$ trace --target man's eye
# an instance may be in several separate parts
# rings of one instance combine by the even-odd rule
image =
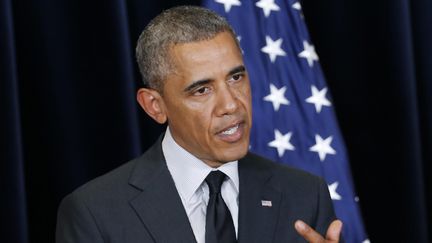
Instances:
[[[244,75],[242,74],[235,74],[232,76],[232,80],[234,81],[238,81],[241,80]]]
[[[202,95],[206,94],[210,91],[209,87],[202,87],[198,89],[194,92],[194,95]]]

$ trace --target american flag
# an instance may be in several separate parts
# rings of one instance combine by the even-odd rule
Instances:
[[[346,242],[369,243],[362,221],[357,197],[354,190],[345,146],[337,124],[331,99],[319,62],[318,56],[310,39],[304,20],[300,3],[296,0],[204,0],[204,5],[225,17],[233,27],[240,42],[251,81],[253,110],[253,127],[251,133],[251,151],[282,163],[297,167],[323,177],[326,181],[334,204],[337,217],[343,221],[343,236]]]

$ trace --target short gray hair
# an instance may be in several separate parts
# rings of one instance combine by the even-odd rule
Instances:
[[[179,6],[164,11],[153,19],[145,28],[138,39],[136,50],[136,56],[139,68],[143,79],[144,87],[155,89],[162,93],[163,87],[163,81],[175,70],[175,66],[169,55],[169,51],[173,45],[212,39],[218,34],[225,31],[231,34],[240,50],[240,48],[235,34],[231,27],[225,19],[214,12],[204,8],[196,6]]]

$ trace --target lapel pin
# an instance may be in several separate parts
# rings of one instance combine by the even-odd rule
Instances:
[[[266,200],[261,200],[261,205],[264,207],[272,207],[272,201]]]

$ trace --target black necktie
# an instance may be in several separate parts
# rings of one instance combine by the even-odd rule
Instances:
[[[235,230],[231,214],[221,195],[221,186],[223,182],[226,175],[220,171],[212,171],[206,178],[205,180],[208,185],[209,189],[209,201],[207,207],[206,221],[205,236],[205,243],[237,243]]]

